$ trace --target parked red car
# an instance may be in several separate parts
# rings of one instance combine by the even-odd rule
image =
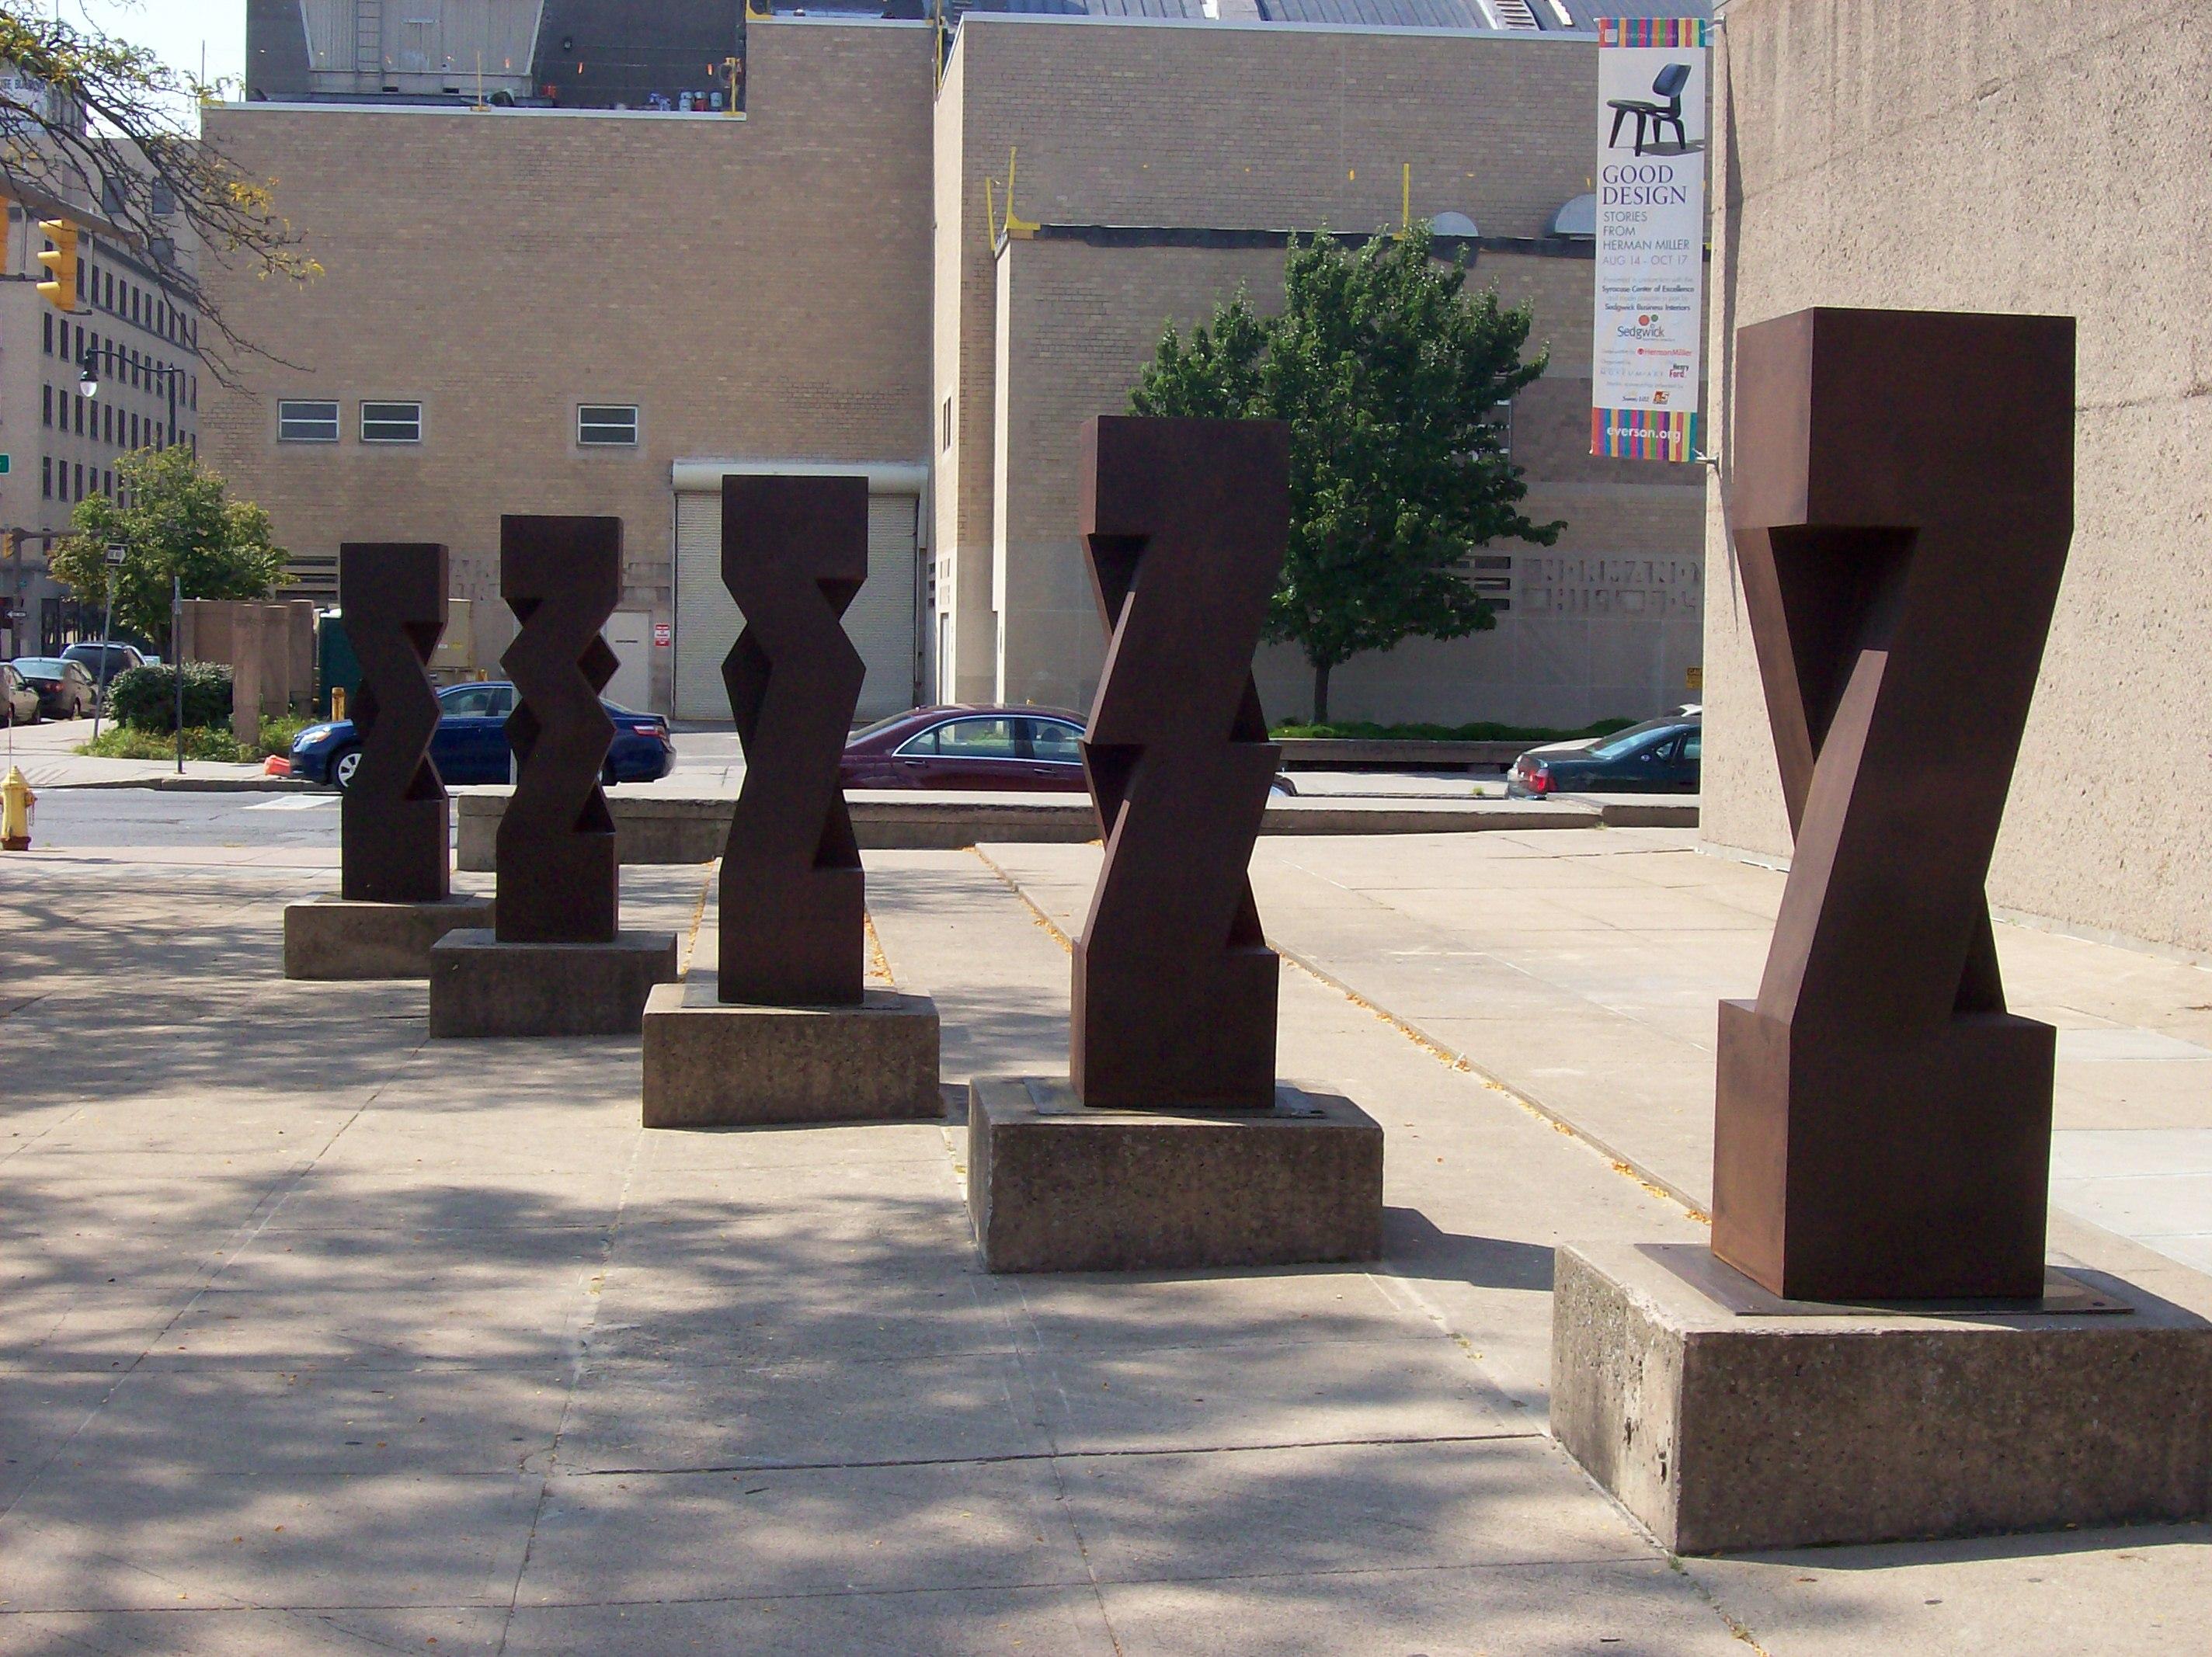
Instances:
[[[1085,792],[1079,742],[1085,727],[1082,715],[1050,708],[953,706],[917,709],[878,721],[853,734],[843,753],[840,782],[847,788],[983,789]]]

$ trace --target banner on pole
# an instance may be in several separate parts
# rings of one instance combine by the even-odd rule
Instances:
[[[1685,462],[1698,456],[1703,301],[1709,23],[1702,19],[1613,19],[1597,21],[1599,117],[1591,449],[1595,455]]]

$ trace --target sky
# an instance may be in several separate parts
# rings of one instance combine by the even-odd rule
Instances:
[[[176,69],[198,74],[204,45],[206,71],[210,79],[243,74],[245,0],[39,0],[40,10],[57,6],[65,21],[91,26],[155,52]]]

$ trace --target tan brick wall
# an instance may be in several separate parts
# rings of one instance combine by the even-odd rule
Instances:
[[[1018,241],[1010,252],[1012,317],[996,315],[997,276],[984,220],[984,179],[1005,180],[1010,148],[1019,147],[1015,208],[1028,221],[1232,228],[1369,228],[1400,222],[1402,164],[1411,163],[1413,213],[1466,212],[1487,235],[1539,237],[1559,205],[1589,187],[1595,68],[1590,43],[1421,34],[1104,23],[972,14],[964,20],[939,112],[936,398],[955,398],[956,441],[937,478],[940,604],[957,591],[963,610],[960,695],[1078,703],[1090,693],[1101,648],[1073,535],[1075,430],[1090,413],[1119,411],[1165,319],[1201,317],[1243,281],[1265,305],[1279,305],[1282,254],[1275,250],[1098,249],[1065,241]],[[1701,483],[1687,469],[1590,458],[1587,452],[1591,264],[1489,252],[1480,257],[1474,281],[1535,310],[1534,344],[1551,346],[1556,367],[1516,416],[1516,458],[1530,470],[1532,515],[1572,522],[1561,551],[1664,556],[1675,567],[1699,565]],[[1695,605],[1660,630],[1627,616],[1577,618],[1534,656],[1491,634],[1450,646],[1409,645],[1339,671],[1334,710],[1350,717],[1562,719],[1644,712],[1680,698],[1684,671],[1700,652]],[[994,352],[1001,324],[1011,328],[1007,498],[1013,523],[994,523]],[[994,554],[1009,573],[1008,672],[996,680],[988,604]],[[1272,707],[1304,705],[1303,666],[1271,651],[1261,659]]]
[[[300,225],[326,273],[303,289],[232,273],[222,290],[237,327],[283,365],[247,361],[242,393],[210,399],[203,446],[243,494],[266,503],[288,547],[328,552],[342,539],[431,538],[453,547],[457,597],[495,597],[497,521],[501,512],[611,513],[625,521],[625,606],[671,618],[673,459],[689,455],[911,463],[930,452],[930,31],[924,26],[779,21],[753,23],[748,118],[242,106],[210,112],[210,134],[252,172],[274,179],[278,206]],[[337,398],[345,405],[346,439],[336,447],[276,443],[274,400],[283,396]],[[580,451],[574,442],[574,404],[585,401],[638,404],[642,441],[635,452]],[[362,398],[422,401],[426,439],[418,449],[362,446],[355,404]],[[654,695],[666,707],[668,652],[658,651]]]
[[[1587,455],[1589,387],[1586,373],[1589,262],[1492,252],[1480,256],[1473,281],[1547,313],[1574,313],[1582,345],[1560,348],[1561,375],[1536,382],[1516,414],[1513,453],[1530,477],[1529,516],[1570,525],[1553,549],[1520,542],[1487,549],[1515,557],[1514,586],[1494,631],[1454,641],[1416,640],[1347,663],[1332,679],[1332,714],[1347,719],[1517,721],[1571,725],[1610,714],[1640,717],[1685,699],[1685,671],[1701,650],[1701,485],[1639,482],[1640,463],[1595,460]],[[1093,693],[1104,646],[1077,530],[1079,428],[1092,415],[1127,412],[1128,393],[1169,321],[1186,329],[1242,286],[1262,312],[1280,308],[1284,252],[1270,248],[1099,247],[1068,239],[1013,240],[1000,254],[999,338],[1013,369],[1003,388],[1003,517],[993,525],[1006,639],[1004,677],[975,695],[1081,708]],[[1264,650],[1259,675],[1271,715],[1302,714],[1310,705],[1310,672],[1292,649]]]
[[[2212,82],[2212,46],[2200,0],[2135,0],[2106,7],[2050,6],[2051,27],[2023,27],[2021,8],[1989,0],[1909,11],[1838,0],[1735,0],[1716,55],[1713,335],[1814,304],[2059,313],[2078,318],[2075,536],[1989,884],[1994,902],[2091,931],[2212,952],[2212,757],[2203,695],[2212,637],[2204,551],[2212,475],[2202,459],[2211,429],[2212,256],[2202,231],[2212,215],[2204,88]],[[1705,835],[1717,844],[1779,853],[1790,847],[1761,692],[1726,537],[1724,486],[1710,503]],[[1715,442],[1726,460],[1725,380],[1717,371]]]

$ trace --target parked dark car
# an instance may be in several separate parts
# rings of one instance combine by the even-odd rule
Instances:
[[[92,710],[98,697],[98,688],[82,664],[56,657],[24,657],[16,659],[12,666],[38,695],[40,713],[48,718],[81,718]]]
[[[77,663],[94,681],[96,689],[110,685],[125,671],[150,664],[151,659],[132,645],[112,640],[105,641],[82,641],[67,646],[62,653],[64,659]]]
[[[1539,798],[1559,792],[1697,792],[1700,786],[1701,719],[1669,716],[1643,723],[1589,744],[1552,744],[1522,753],[1507,775],[1507,793],[1514,798]]]
[[[40,697],[10,663],[0,663],[0,725],[36,722],[40,716]]]
[[[912,710],[865,727],[849,737],[841,765],[841,784],[848,788],[988,789],[1081,792],[1086,789],[1079,744],[1085,728],[1082,715],[1049,708],[950,706]]]
[[[508,682],[482,682],[449,687],[438,693],[442,713],[431,743],[430,755],[442,780],[451,786],[508,781],[511,757],[504,725],[515,704],[514,687]],[[602,701],[616,730],[602,775],[605,783],[651,781],[666,775],[674,767],[675,750],[666,719],[659,715],[631,711]],[[358,763],[361,744],[351,720],[311,725],[296,737],[290,753],[292,775],[344,788],[350,783]]]

